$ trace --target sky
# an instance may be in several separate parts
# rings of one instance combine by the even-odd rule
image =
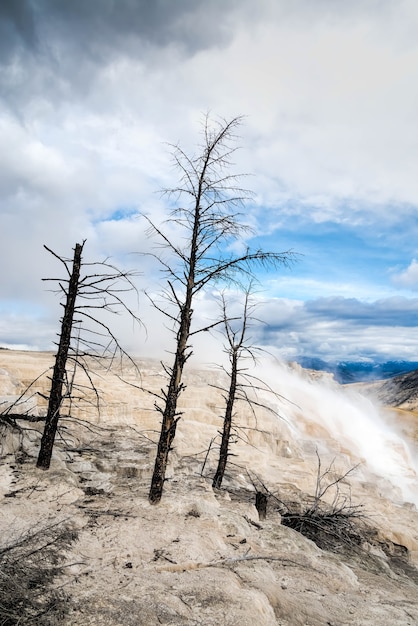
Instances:
[[[172,0],[0,0],[0,347],[51,350],[59,329],[60,301],[41,278],[62,276],[62,269],[44,245],[69,258],[76,243],[86,239],[85,252],[87,260],[105,259],[140,272],[138,310],[146,328],[134,330],[129,320],[119,317],[115,323],[123,343],[137,354],[158,356],[172,339],[142,293],[144,289],[157,293],[162,286],[160,273],[142,253],[151,251],[142,212],[159,224],[167,217],[167,200],[158,191],[175,186],[179,175],[173,167],[168,144],[176,144],[192,155],[200,141],[201,123],[206,112],[216,120],[244,116],[233,171],[251,174],[246,181],[254,194],[244,211],[254,230],[245,243],[251,247],[278,252],[293,250],[296,254],[293,264],[259,276],[257,316],[265,322],[254,329],[254,341],[287,361],[309,355],[328,360],[418,360],[418,26],[418,3],[414,0]],[[196,323],[216,315],[212,292],[209,288],[196,305]],[[230,293],[231,307],[240,296]]]

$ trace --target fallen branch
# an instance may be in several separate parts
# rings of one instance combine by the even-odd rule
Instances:
[[[255,527],[259,530],[260,530],[264,527],[263,526],[256,522],[250,519],[248,516],[245,515],[243,516],[247,523]]]
[[[285,557],[266,555],[255,555],[253,556],[246,556],[231,558],[226,558],[208,562],[207,563],[199,562],[189,562],[159,567],[155,569],[159,572],[173,572],[194,570],[212,567],[217,567],[228,566],[243,562],[254,561],[266,561],[281,562],[284,566],[289,565],[306,569],[309,569],[316,572],[320,572],[310,564],[302,563]]]
[[[82,505],[77,505],[82,509],[84,513],[93,517],[106,516],[110,516],[116,518],[137,518],[137,516],[129,513],[125,513],[117,511],[107,510],[104,511],[91,509],[87,508]]]

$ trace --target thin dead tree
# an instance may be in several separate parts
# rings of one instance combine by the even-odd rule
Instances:
[[[161,305],[152,299],[154,306],[168,318],[176,338],[173,365],[164,367],[168,377],[168,384],[157,399],[155,405],[162,418],[161,428],[149,495],[150,502],[158,504],[162,495],[168,459],[181,414],[177,409],[178,399],[185,386],[182,381],[184,365],[193,352],[189,341],[191,336],[209,327],[192,330],[193,304],[195,297],[213,281],[238,281],[242,275],[251,276],[255,265],[273,269],[289,262],[292,255],[288,252],[278,253],[247,249],[239,256],[230,251],[233,243],[241,240],[250,230],[244,223],[240,209],[251,194],[240,185],[241,176],[229,173],[236,147],[236,132],[242,120],[239,116],[229,121],[211,121],[207,115],[203,123],[203,140],[197,154],[190,156],[177,145],[172,147],[174,162],[180,174],[179,185],[165,192],[177,203],[165,225],[157,226],[148,216],[150,231],[159,241],[160,246],[169,257],[154,253],[160,263],[167,278],[165,295],[168,300],[168,306]]]
[[[121,345],[103,316],[103,312],[116,314],[122,312],[126,313],[134,321],[140,323],[139,318],[124,300],[124,294],[129,291],[136,290],[133,280],[134,273],[119,270],[106,259],[100,262],[84,262],[82,257],[85,241],[75,244],[73,260],[63,257],[43,246],[65,266],[66,278],[45,278],[58,284],[57,293],[61,295],[65,302],[61,303],[64,309],[59,337],[58,349],[56,354],[48,400],[48,408],[36,466],[45,470],[49,468],[59,421],[64,401],[70,406],[75,400],[79,401],[86,393],[86,386],[76,383],[75,376],[77,369],[81,369],[87,378],[89,388],[93,391],[97,408],[99,408],[99,393],[93,381],[90,370],[92,358],[109,368],[116,358],[122,359],[126,356],[135,367],[135,363]]]
[[[233,328],[233,322],[228,318],[227,311],[227,307],[224,293],[221,297],[222,307],[222,321],[227,344],[225,349],[228,355],[230,364],[229,379],[229,388],[226,398],[226,404],[218,463],[217,468],[212,484],[213,488],[220,488],[222,483],[229,454],[229,447],[234,414],[234,408],[236,401],[239,382],[240,367],[240,363],[243,358],[248,357],[254,360],[254,355],[246,339],[251,305],[249,300],[250,294],[248,289],[245,294],[245,298],[242,319],[241,323],[238,328]]]
[[[238,426],[235,422],[237,404],[245,405],[252,413],[255,418],[257,409],[264,409],[281,418],[271,403],[267,403],[262,397],[270,396],[272,400],[282,398],[279,394],[259,378],[249,373],[250,366],[256,366],[258,358],[263,350],[255,346],[253,340],[249,334],[250,326],[259,321],[254,314],[257,304],[252,297],[252,282],[249,287],[245,290],[242,315],[231,317],[228,313],[228,309],[225,292],[220,295],[221,319],[225,341],[224,351],[227,353],[229,361],[229,370],[222,367],[228,378],[228,388],[225,389],[217,385],[213,385],[222,391],[225,399],[225,408],[217,468],[212,483],[213,488],[220,488],[223,480],[230,452],[230,445],[238,436]]]

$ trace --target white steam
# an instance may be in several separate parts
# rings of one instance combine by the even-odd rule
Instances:
[[[266,360],[259,365],[262,371],[258,375],[285,398],[278,407],[279,413],[294,427],[300,442],[310,442],[316,446],[319,454],[330,452],[349,459],[352,464],[360,462],[363,469],[372,473],[371,479],[382,477],[401,492],[401,500],[411,502],[418,506],[418,461],[402,435],[385,421],[384,411],[366,397],[351,389],[340,386],[330,376],[320,377],[311,377],[298,366],[294,368],[278,362]]]

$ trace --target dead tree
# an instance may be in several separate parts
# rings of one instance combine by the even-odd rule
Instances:
[[[45,469],[49,468],[58,424],[60,408],[63,400],[63,389],[66,371],[68,352],[70,347],[74,317],[76,300],[79,287],[81,260],[83,245],[77,243],[74,250],[74,256],[72,270],[68,282],[68,288],[66,291],[66,302],[64,308],[64,312],[61,323],[61,329],[60,338],[53,371],[51,387],[49,397],[47,415],[39,453],[37,462],[37,466]]]
[[[41,626],[62,623],[71,611],[71,596],[64,590],[63,577],[67,571],[65,560],[71,545],[77,539],[78,531],[65,520],[60,522],[50,522],[44,526],[36,526],[33,519],[31,526],[26,532],[19,533],[19,524],[4,524],[0,541],[0,625],[11,626],[34,624]]]
[[[256,408],[262,408],[278,415],[272,406],[267,404],[259,397],[260,393],[274,397],[281,397],[262,380],[248,372],[248,362],[256,366],[258,354],[263,351],[256,347],[248,333],[251,325],[259,321],[254,315],[256,304],[251,298],[252,287],[251,282],[244,295],[243,311],[240,317],[229,317],[227,309],[226,296],[221,293],[221,319],[226,344],[224,348],[229,360],[229,370],[227,371],[223,368],[227,375],[229,383],[228,389],[225,390],[218,386],[214,386],[223,391],[225,402],[225,409],[217,469],[212,482],[213,488],[220,488],[223,480],[230,452],[230,446],[236,426],[234,422],[236,403],[245,404],[255,416]]]
[[[149,495],[149,500],[153,503],[159,502],[162,495],[168,459],[181,414],[177,409],[178,399],[185,386],[182,381],[184,365],[193,352],[189,341],[191,336],[210,327],[192,330],[193,303],[196,295],[214,281],[238,281],[242,275],[251,275],[255,265],[274,268],[287,263],[291,257],[290,252],[279,253],[248,249],[240,256],[229,252],[232,243],[242,238],[249,231],[239,210],[251,194],[240,186],[240,176],[228,173],[235,150],[236,131],[241,122],[240,117],[227,121],[212,122],[206,115],[203,125],[203,141],[196,155],[189,156],[178,146],[172,146],[174,162],[180,173],[179,186],[166,191],[169,197],[182,204],[173,210],[165,225],[158,226],[145,216],[149,223],[151,233],[155,235],[168,257],[155,254],[167,277],[167,287],[165,294],[169,306],[160,305],[153,299],[153,305],[169,319],[176,338],[173,365],[164,367],[168,377],[168,387],[160,393],[155,405],[162,417],[161,429]],[[174,232],[180,233],[177,241]]]
[[[133,362],[107,324],[100,317],[99,312],[117,313],[123,311],[136,321],[141,321],[125,303],[122,296],[125,291],[136,290],[132,280],[133,273],[120,271],[106,260],[101,262],[83,263],[82,256],[85,240],[84,243],[75,245],[73,260],[63,258],[45,246],[44,247],[64,265],[67,275],[65,279],[48,278],[43,280],[58,282],[58,293],[64,296],[65,300],[58,345],[48,399],[48,408],[36,466],[45,470],[49,468],[59,420],[64,401],[71,403],[78,388],[74,380],[76,368],[81,368],[87,376],[98,403],[99,394],[92,380],[89,370],[89,358],[105,360],[109,367],[117,356],[126,356]]]
[[[240,362],[244,356],[249,356],[253,357],[250,346],[246,345],[246,335],[249,319],[249,290],[245,295],[244,307],[241,326],[237,329],[233,328],[233,322],[228,318],[225,298],[222,294],[222,320],[227,343],[226,351],[227,351],[230,363],[229,382],[229,388],[226,400],[226,407],[225,411],[218,464],[217,469],[211,485],[215,488],[220,488],[224,475],[228,457],[234,411],[234,406],[236,401],[238,380],[240,368],[239,367]]]

